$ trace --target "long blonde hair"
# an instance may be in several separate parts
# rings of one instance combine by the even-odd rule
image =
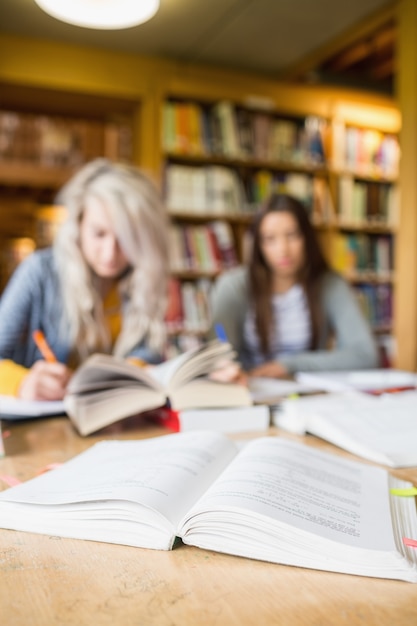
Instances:
[[[124,356],[141,341],[146,339],[147,345],[157,351],[161,351],[165,341],[164,315],[166,306],[168,271],[167,216],[158,191],[149,178],[136,167],[111,162],[106,159],[96,159],[81,168],[62,189],[56,199],[57,203],[66,207],[69,216],[58,232],[54,244],[54,251],[61,283],[65,320],[69,327],[69,338],[75,354],[79,360],[94,352],[111,350],[109,333],[104,322],[103,304],[98,288],[97,279],[85,260],[80,247],[80,224],[87,199],[93,197],[105,206],[120,245],[130,265],[130,270],[119,281],[119,291],[124,306],[122,329],[113,349],[114,354]]]

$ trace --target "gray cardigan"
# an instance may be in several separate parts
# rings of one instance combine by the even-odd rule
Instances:
[[[61,291],[53,250],[49,248],[34,253],[20,264],[8,284],[0,300],[0,359],[9,359],[28,368],[37,360],[43,358],[32,340],[32,332],[38,329],[43,331],[52,350],[60,362],[68,363],[71,349],[68,328],[63,315]],[[129,356],[136,356],[150,363],[155,363],[161,361],[161,356],[152,351],[142,342],[133,349]]]
[[[299,371],[353,370],[378,367],[378,351],[371,331],[347,282],[339,275],[330,271],[324,277],[321,295],[321,306],[323,313],[323,325],[320,330],[318,350],[284,356],[279,361],[292,373]],[[221,275],[213,287],[211,299],[213,325],[219,323],[223,326],[228,339],[238,353],[238,358],[245,368],[251,368],[250,356],[245,349],[243,328],[245,317],[249,304],[248,298],[247,269],[239,266]],[[336,342],[333,349],[326,348],[332,336]]]

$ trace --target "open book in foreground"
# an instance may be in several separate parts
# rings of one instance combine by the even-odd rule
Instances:
[[[208,375],[220,367],[223,362],[233,360],[234,352],[229,343],[214,341],[203,346],[186,352],[157,366],[139,367],[129,363],[123,359],[108,355],[97,354],[88,358],[71,379],[64,402],[68,415],[81,435],[87,435],[123,418],[169,404],[172,409],[177,410],[218,407],[245,406],[253,404],[248,389],[243,385],[235,383],[222,383],[209,380]]]
[[[409,488],[411,483],[393,478],[384,469],[347,460],[283,438],[267,437],[252,440],[239,450],[225,435],[210,430],[168,435],[143,441],[103,441],[56,469],[0,493],[0,527],[10,529],[165,550],[171,549],[177,536],[186,544],[239,556],[296,566],[360,575],[417,582],[417,549],[405,545],[417,537],[417,516],[414,498],[391,495],[390,488]]]
[[[352,391],[344,393],[332,393],[324,395],[309,396],[284,400],[273,413],[272,420],[275,425],[288,431],[298,434],[310,433],[364,458],[392,467],[404,467],[417,466],[417,391],[410,391],[380,396],[374,396]]]

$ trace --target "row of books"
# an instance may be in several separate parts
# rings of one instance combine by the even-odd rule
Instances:
[[[340,223],[355,224],[371,223],[385,225],[394,227],[398,225],[399,221],[399,190],[397,186],[389,183],[371,182],[360,181],[349,175],[342,175],[339,180],[339,194],[338,211]]]
[[[232,229],[229,223],[218,219],[207,224],[201,225],[185,225],[174,223],[170,225],[169,236],[170,267],[172,272],[183,272],[190,271],[211,273],[215,274],[222,270],[235,266],[237,262],[237,254]]]
[[[338,233],[335,237],[335,253],[333,256],[333,264],[334,268],[347,276],[351,276],[362,275],[365,280],[368,275],[375,274],[383,278],[390,278],[393,268],[393,243],[392,238],[388,235],[379,235],[359,233],[351,234],[346,234]]]
[[[165,178],[165,198],[168,209],[175,212],[220,214],[229,213],[239,213],[245,210],[247,206],[243,184],[236,171],[231,168],[220,166],[204,166],[198,167],[175,164],[171,164],[166,167]]]
[[[366,318],[374,330],[388,329],[392,326],[393,312],[393,299],[392,286],[388,284],[378,284],[374,285],[366,284],[358,284],[354,289],[360,306]]]
[[[298,172],[275,172],[262,168],[246,172],[243,178],[232,168],[214,165],[202,166],[192,166],[172,163],[167,166],[165,172],[165,197],[169,210],[176,213],[217,215],[247,213],[254,213],[262,202],[273,192],[287,193],[299,199],[306,207],[314,221],[331,222],[334,216],[334,207],[326,178]]]
[[[265,161],[293,163],[309,166],[319,166],[325,163],[324,135],[328,125],[324,119],[310,116],[303,118],[279,117],[274,113],[256,111],[238,106],[229,101],[221,101],[211,105],[203,105],[195,102],[165,101],[163,109],[163,148],[169,153],[174,153],[203,156],[220,155],[233,159],[253,159]]]
[[[298,199],[305,207],[313,224],[329,224],[334,222],[335,218],[334,204],[326,178],[298,172],[273,172],[269,170],[261,169],[247,177],[245,182],[246,206],[252,207],[254,212],[264,200],[273,193],[286,193]]]
[[[49,115],[40,115],[0,110],[0,160],[21,162],[25,162],[52,167],[67,166],[77,166],[93,158],[104,155],[113,159],[130,161],[132,157],[132,132],[129,124],[124,122],[88,120]]]
[[[167,331],[172,333],[181,332],[203,333],[207,332],[210,322],[209,295],[212,282],[208,279],[201,279],[192,282],[188,281],[181,281],[172,277],[169,282],[168,305],[166,317]]]
[[[332,138],[332,164],[334,168],[341,170],[347,170],[359,175],[392,178],[398,177],[400,153],[398,138],[393,134],[383,133],[373,129],[350,126],[341,121],[337,121],[333,123]]]

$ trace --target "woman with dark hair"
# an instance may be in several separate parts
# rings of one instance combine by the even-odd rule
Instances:
[[[323,255],[304,206],[296,199],[284,194],[273,194],[256,216],[253,226],[253,245],[248,267],[239,267],[223,274],[216,283],[212,293],[213,324],[221,324],[229,340],[237,351],[242,366],[250,375],[280,378],[301,370],[342,370],[378,367],[377,349],[370,329],[359,308],[353,293],[345,280],[331,269]]]

